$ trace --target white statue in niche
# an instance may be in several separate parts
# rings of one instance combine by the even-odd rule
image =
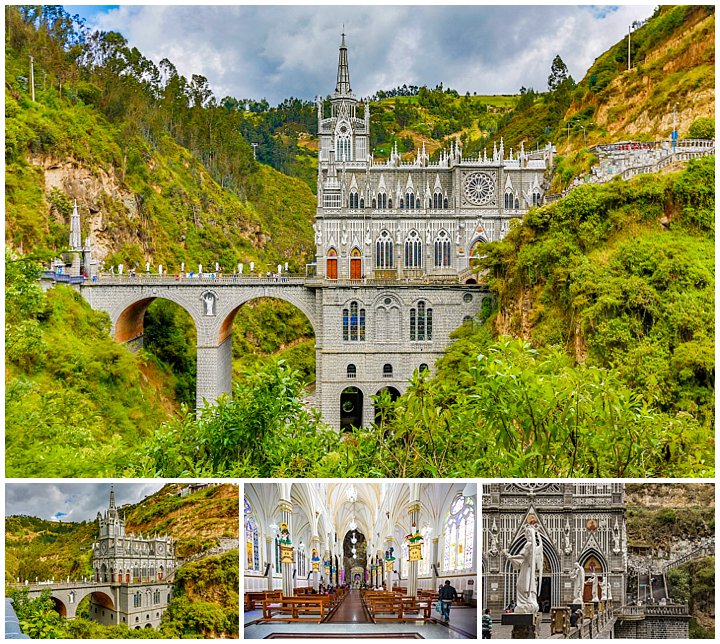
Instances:
[[[211,316],[215,315],[214,309],[215,307],[215,296],[211,293],[208,292],[203,295],[203,300],[205,307],[205,316]]]

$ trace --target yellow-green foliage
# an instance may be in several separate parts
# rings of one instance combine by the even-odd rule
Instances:
[[[5,395],[6,473],[11,476],[98,476],[122,472],[128,464],[128,455],[139,441],[169,416],[166,406],[173,380],[166,374],[162,375],[147,354],[132,354],[111,339],[107,315],[92,310],[76,292],[65,286],[59,286],[46,293],[41,292],[32,263],[6,261],[6,388]]]
[[[690,163],[686,171],[672,175],[640,177],[632,182],[615,181],[605,185],[580,187],[555,204],[531,210],[521,226],[516,227],[501,243],[490,245],[486,265],[491,269],[490,286],[500,296],[500,314],[495,322],[504,333],[530,333],[536,344],[566,346],[582,361],[586,356],[591,364],[615,367],[629,385],[655,400],[663,410],[689,412],[712,429],[714,373],[714,238],[714,157]],[[532,308],[519,318],[520,301],[528,297]]]

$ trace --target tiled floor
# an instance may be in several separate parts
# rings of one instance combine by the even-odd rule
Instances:
[[[350,638],[369,635],[384,636],[395,634],[416,634],[425,639],[466,639],[469,633],[476,637],[477,631],[477,612],[476,608],[455,607],[451,610],[449,627],[442,623],[428,622],[385,623],[379,624],[367,623],[367,617],[357,593],[350,593],[337,610],[329,622],[321,624],[310,620],[306,623],[295,622],[289,623],[253,624],[262,615],[260,610],[245,612],[245,639],[261,639],[273,634],[277,636],[288,635],[308,637],[330,636]]]

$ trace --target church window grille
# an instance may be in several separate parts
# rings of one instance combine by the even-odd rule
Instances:
[[[245,533],[246,547],[246,570],[259,571],[260,567],[259,536],[259,532],[256,520],[252,512],[252,508],[246,498],[244,504]]]
[[[410,313],[410,341],[432,341],[432,309],[426,306],[425,301],[419,301],[416,306],[411,308]]]
[[[347,378],[353,379],[357,377],[357,370],[356,365],[350,363],[347,367]]]
[[[378,239],[376,243],[376,268],[381,269],[390,269],[394,268],[394,244],[391,237],[387,231],[383,231]]]
[[[351,143],[349,135],[339,135],[336,142],[337,156],[337,161],[351,161]]]
[[[440,231],[434,242],[435,260],[435,267],[450,267],[450,252],[451,246],[448,234],[444,231]]]
[[[458,496],[454,501],[444,525],[443,535],[444,539],[443,558],[444,572],[458,572],[472,569],[474,550],[474,537],[475,515],[474,504],[470,497]]]
[[[341,202],[341,198],[340,194],[335,194],[325,193],[323,196],[323,204],[325,208],[340,208]]]
[[[393,368],[391,364],[384,364],[383,369],[383,378],[392,378],[393,376]]]
[[[405,242],[405,268],[412,269],[422,268],[422,243],[419,234],[415,231],[411,231]]]
[[[349,306],[343,309],[343,341],[365,341],[365,309],[361,307],[357,301],[350,301]]]

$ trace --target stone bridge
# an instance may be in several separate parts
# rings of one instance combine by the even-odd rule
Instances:
[[[94,309],[107,312],[110,317],[113,337],[131,348],[142,346],[144,315],[149,305],[157,298],[172,301],[187,311],[195,325],[197,337],[197,371],[196,408],[213,403],[219,395],[232,392],[232,322],[243,304],[258,298],[276,298],[291,303],[307,317],[315,332],[316,393],[317,406],[326,422],[339,430],[368,425],[377,417],[372,397],[385,390],[394,398],[404,393],[414,373],[432,369],[452,341],[449,334],[463,324],[473,321],[489,291],[464,275],[443,275],[396,279],[371,278],[330,280],[288,276],[268,278],[236,276],[225,277],[133,276],[101,276],[92,280],[80,278],[61,279],[46,272],[44,286],[63,280],[75,288]]]
[[[34,599],[40,597],[41,593],[48,591],[58,613],[68,619],[74,619],[81,601],[90,595],[90,619],[106,625],[127,623],[130,628],[156,628],[159,624],[163,613],[169,603],[172,592],[172,584],[166,581],[158,582],[126,583],[112,582],[80,582],[75,581],[46,584],[10,584],[11,589],[27,590],[29,598]]]
[[[252,300],[265,297],[281,299],[294,305],[307,317],[317,335],[318,331],[315,290],[306,287],[304,278],[255,279],[219,278],[134,277],[125,276],[88,281],[77,287],[82,295],[94,309],[107,312],[111,320],[113,338],[131,346],[142,346],[144,315],[149,305],[157,298],[173,301],[189,314],[195,325],[197,336],[197,378],[196,401],[199,408],[206,401],[212,403],[220,394],[232,392],[232,323],[241,306]]]

